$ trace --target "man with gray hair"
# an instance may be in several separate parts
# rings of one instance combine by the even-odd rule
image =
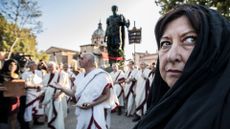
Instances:
[[[46,74],[43,81],[43,85],[45,86],[44,93],[45,91],[45,96],[43,101],[42,103],[46,106],[45,109],[46,114],[48,118],[48,127],[50,128],[61,129],[65,129],[64,119],[67,115],[67,102],[65,94],[59,90],[57,90],[51,86],[54,85],[57,83],[61,84],[63,88],[67,88],[69,83],[68,75],[67,74],[63,74],[63,72],[58,71],[55,62],[49,62],[48,65],[48,74]]]
[[[125,79],[125,75],[123,71],[119,69],[118,64],[113,64],[112,67],[113,71],[110,74],[113,80],[113,85],[114,83],[113,87],[120,104],[117,109],[118,115],[121,115],[122,113],[122,107],[124,107],[124,89]]]
[[[140,69],[135,77],[135,78],[137,81],[136,87],[134,93],[135,91],[136,96],[135,97],[135,108],[136,106],[135,116],[133,120],[133,121],[137,121],[140,120],[141,116],[142,116],[146,113],[147,109],[147,98],[149,93],[150,87],[149,75],[151,71],[147,68],[147,64],[145,62],[141,62],[140,65]]]
[[[25,71],[22,75],[22,79],[25,80],[26,84],[26,103],[24,117],[25,121],[28,122],[32,121],[34,117],[34,124],[40,123],[38,121],[38,119],[39,117],[44,115],[44,109],[43,107],[39,107],[40,99],[40,95],[42,94],[41,89],[43,87],[42,82],[42,76],[43,76],[41,71],[37,70],[37,65],[34,61],[30,61],[27,65],[29,67],[29,71]],[[35,110],[34,114],[33,111],[33,110]]]
[[[99,68],[96,68],[95,58],[93,54],[91,53],[85,53],[79,56],[79,63],[80,67],[84,68],[85,70],[86,71],[77,75],[74,83],[75,85],[75,89],[71,91],[64,88],[59,84],[58,84],[53,87],[59,89],[62,91],[71,96],[75,96],[77,103],[76,111],[77,121],[76,129],[96,129],[100,128],[102,129],[106,129],[110,127],[110,112],[117,104],[118,106],[118,101],[112,89],[112,80],[109,74],[105,71]]]

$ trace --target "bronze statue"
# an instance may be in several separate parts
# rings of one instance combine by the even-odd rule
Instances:
[[[108,18],[107,19],[106,24],[107,24],[105,36],[105,42],[107,42],[107,46],[109,57],[109,62],[111,66],[114,63],[119,62],[124,60],[124,54],[125,36],[125,27],[129,28],[129,20],[126,21],[124,16],[120,14],[121,15],[117,14],[118,8],[116,5],[113,5],[112,8],[113,15],[112,15]]]

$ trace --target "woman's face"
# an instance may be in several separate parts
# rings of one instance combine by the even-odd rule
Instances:
[[[15,72],[17,69],[17,64],[15,62],[11,62],[9,66],[9,71],[11,72]]]
[[[169,87],[172,87],[181,76],[185,65],[195,45],[196,41],[197,34],[194,29],[191,25],[187,17],[186,16],[182,16],[180,17],[175,19],[167,24],[163,34],[160,40],[159,60],[160,66],[160,72],[161,76],[166,83],[167,83]]]

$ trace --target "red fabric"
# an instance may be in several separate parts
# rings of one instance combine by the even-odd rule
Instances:
[[[118,103],[114,103],[117,105],[111,110],[112,113],[116,111],[119,106],[119,104]]]
[[[19,109],[20,103],[19,97],[16,97],[17,101],[16,99],[16,103],[11,105],[11,111],[13,111],[17,109],[18,107]]]
[[[92,107],[92,117],[91,118],[88,126],[87,129],[90,129],[93,123],[94,123],[97,128],[98,129],[102,129],[95,119],[94,120],[93,109]],[[104,92],[105,88],[110,87],[108,88],[112,88],[112,84],[111,83],[107,83],[103,90]],[[95,101],[99,98],[97,98],[93,101]],[[102,92],[102,94],[103,94],[103,93]],[[116,103],[116,105],[117,105],[117,104]]]
[[[109,56],[110,61],[111,60],[113,60],[120,61],[125,59],[122,57],[113,57]]]
[[[94,123],[97,128],[98,129],[102,129],[102,127],[100,127],[100,126],[94,118],[93,111],[93,107],[92,109],[92,115],[88,126],[87,129],[91,129],[92,124]]]

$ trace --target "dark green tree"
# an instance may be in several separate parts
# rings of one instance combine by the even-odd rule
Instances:
[[[40,10],[39,9],[38,2],[35,0],[1,0],[0,3],[0,15],[4,17],[2,21],[7,25],[3,27],[4,31],[3,31],[5,35],[1,34],[1,44],[8,53],[8,58],[10,57],[12,52],[14,51],[23,52],[21,53],[27,52],[29,54],[35,54],[36,50],[35,48],[36,44],[36,38],[35,34],[41,32],[41,22],[37,20],[41,15],[42,14]]]
[[[24,38],[19,38],[21,39],[17,41],[17,43],[12,51],[12,52],[17,53],[22,53],[26,55],[31,55],[36,59],[41,59],[46,60],[48,59],[48,55],[44,52],[38,52],[36,48],[37,43],[36,42],[36,36],[32,33],[30,29],[24,29],[26,28],[20,29],[15,25],[10,23],[9,23],[5,20],[3,16],[0,16],[0,51],[2,51],[6,52],[11,48],[12,44],[12,39],[15,39],[14,30],[16,30],[18,34],[19,35]]]
[[[40,52],[36,53],[36,59],[41,60],[48,61],[49,59],[49,55],[44,51],[38,51]]]
[[[221,14],[225,17],[230,20],[230,0],[155,0],[156,5],[161,7],[162,9],[160,13],[163,14],[164,14],[168,11],[172,9],[172,8],[176,6],[174,5],[187,4],[195,4],[204,5],[209,7],[213,7],[211,8],[215,9]]]

